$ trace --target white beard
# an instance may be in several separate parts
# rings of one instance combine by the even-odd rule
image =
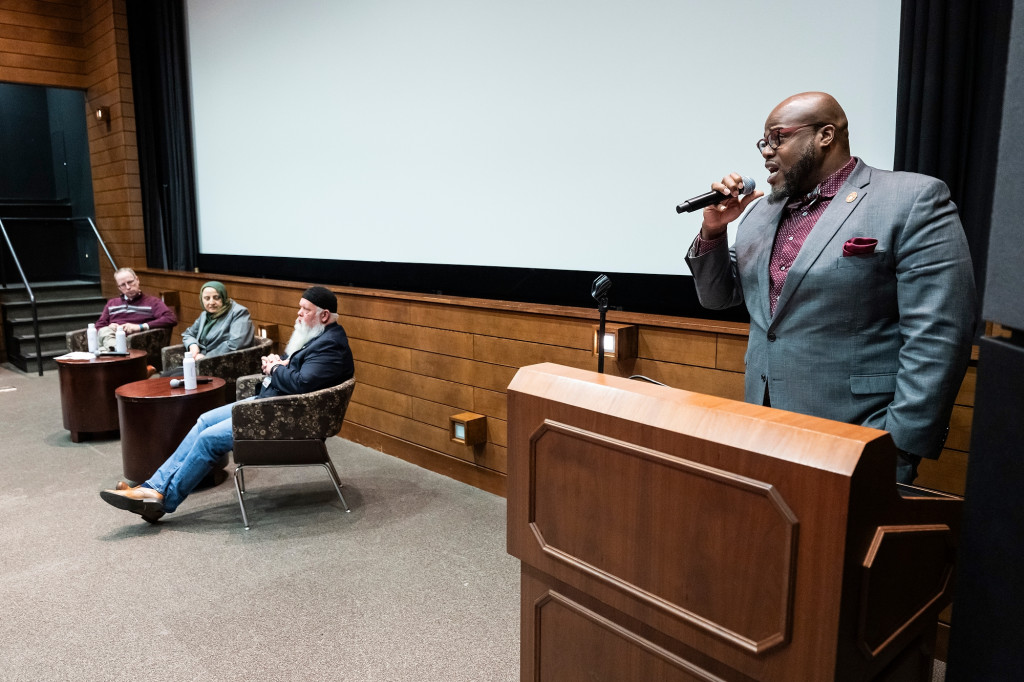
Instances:
[[[309,342],[318,337],[325,329],[325,325],[318,321],[314,326],[310,327],[297,320],[294,326],[294,330],[285,349],[285,356],[290,358],[292,354],[302,348]]]

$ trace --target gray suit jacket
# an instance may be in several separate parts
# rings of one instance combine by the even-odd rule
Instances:
[[[715,310],[744,303],[751,319],[746,357],[745,400],[761,404],[767,383],[773,407],[888,430],[899,449],[933,459],[941,452],[953,403],[966,369],[976,321],[976,296],[969,250],[957,212],[945,183],[925,175],[872,169],[860,161],[808,236],[789,272],[773,317],[769,311],[769,260],[783,205],[760,200],[739,224],[734,247],[721,246],[697,258],[694,244],[687,256],[701,304]],[[843,244],[854,236],[879,240],[874,254],[843,257]]]

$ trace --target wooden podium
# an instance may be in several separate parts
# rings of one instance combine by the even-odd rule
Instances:
[[[521,680],[546,681],[741,681],[818,682],[827,680],[930,681],[937,615],[949,602],[962,498],[895,483],[895,446],[886,432],[552,364],[521,368],[508,389],[508,552],[522,561],[521,632]]]

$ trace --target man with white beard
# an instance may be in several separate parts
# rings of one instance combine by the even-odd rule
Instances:
[[[288,343],[283,357],[273,354],[262,358],[262,371],[266,375],[256,396],[248,400],[306,393],[340,384],[354,376],[354,365],[345,331],[337,322],[337,298],[325,287],[313,286],[303,293],[293,334]],[[231,415],[232,403],[203,414],[175,451],[150,479],[135,488],[121,481],[115,490],[105,490],[100,493],[103,500],[115,507],[141,515],[147,521],[153,523],[166,513],[173,512],[233,446]]]

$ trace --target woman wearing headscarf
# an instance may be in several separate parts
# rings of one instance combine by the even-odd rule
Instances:
[[[244,306],[230,299],[223,284],[216,281],[211,281],[204,284],[200,291],[200,299],[204,309],[197,320],[182,333],[186,356],[190,355],[198,360],[204,357],[218,355],[251,346],[254,339],[254,331],[249,312]]]

